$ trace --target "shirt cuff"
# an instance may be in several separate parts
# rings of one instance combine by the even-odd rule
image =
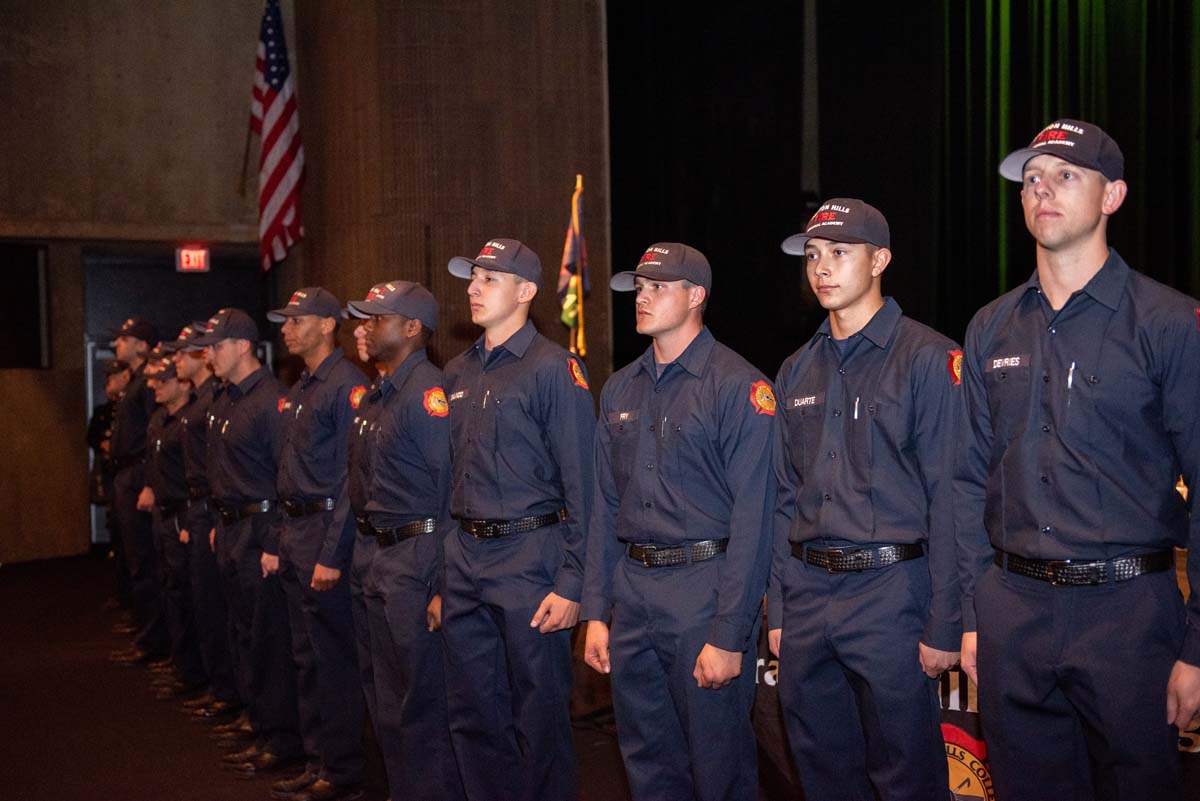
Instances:
[[[733,652],[745,652],[749,646],[749,627],[723,619],[717,618],[710,624],[707,643],[723,650]]]
[[[582,577],[573,569],[561,568],[558,573],[553,591],[559,596],[576,603],[580,600],[582,589]]]
[[[964,632],[973,632],[977,630],[977,626],[973,595],[971,596],[964,596],[962,602],[962,628]]]
[[[921,640],[925,645],[938,650],[950,652],[958,652],[961,646],[962,628],[958,620],[947,620],[930,617],[926,623]]]
[[[1178,657],[1178,660],[1192,666],[1200,667],[1200,630],[1189,622],[1185,634],[1183,646]]]

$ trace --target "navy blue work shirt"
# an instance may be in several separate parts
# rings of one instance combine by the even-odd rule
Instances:
[[[440,569],[442,540],[455,524],[449,513],[450,481],[450,430],[449,407],[444,390],[442,372],[429,361],[425,350],[421,349],[409,355],[394,373],[381,377],[372,391],[371,414],[364,431],[361,459],[366,466],[366,499],[364,511],[373,527],[394,528],[414,521],[432,518],[439,524],[435,534],[421,537],[415,550],[421,575],[431,581]]]
[[[165,406],[160,406],[150,418],[147,429],[147,451],[145,484],[153,490],[156,504],[160,506],[172,505],[187,499],[188,495],[184,464],[183,441],[187,434],[180,414],[171,415]]]
[[[219,465],[218,480],[213,487],[213,498],[225,508],[238,507],[255,501],[276,500],[277,465],[282,441],[281,408],[283,404],[282,390],[277,380],[264,365],[237,384],[230,383],[213,408],[222,415],[213,421],[214,427],[210,432],[216,439],[210,458],[210,469],[214,462]],[[262,546],[268,554],[277,554],[278,530],[273,526]]]
[[[149,388],[144,372],[146,363],[144,362],[132,371],[132,376],[121,398],[114,408],[110,446],[110,458],[115,461],[134,458],[146,450],[146,433],[149,421],[156,409],[153,391]]]
[[[781,569],[791,556],[791,544],[824,539],[829,547],[920,544],[926,547],[932,594],[921,641],[938,650],[958,651],[962,632],[953,504],[953,466],[961,432],[961,348],[953,340],[903,315],[900,306],[890,296],[861,331],[840,342],[834,340],[828,317],[809,341],[782,364],[776,383],[782,410],[776,421],[775,470],[780,487],[775,515],[775,545],[768,600],[768,627],[782,627]]]
[[[706,641],[726,651],[746,651],[762,601],[770,555],[771,512],[775,494],[771,463],[772,443],[771,420],[776,411],[775,396],[764,376],[735,352],[717,342],[706,326],[679,356],[658,375],[652,346],[637,361],[614,373],[603,389],[595,438],[595,499],[588,551],[587,578],[580,618],[608,622],[614,569],[630,543],[673,547],[697,541],[729,539],[720,575],[717,607]]]
[[[967,329],[963,375],[967,410],[966,439],[957,470],[966,629],[974,631],[974,585],[998,549],[1027,558],[1099,560],[1179,546],[1200,554],[1200,518],[1194,511],[1200,482],[1200,303],[1131,269],[1112,248],[1101,270],[1055,312],[1042,292],[1038,275],[979,310]],[[1188,624],[1180,660],[1200,666],[1200,593],[1193,592],[1188,603]],[[1188,559],[1191,587],[1200,587],[1200,560]],[[1191,491],[1186,505],[1174,488],[1180,474]]]
[[[349,562],[356,530],[348,495],[347,469],[350,425],[367,391],[364,373],[346,358],[341,348],[335,348],[313,371],[305,370],[286,396],[279,411],[282,427],[278,475],[276,485],[279,500],[300,502],[315,501],[333,498],[334,506],[317,561],[320,565],[342,570]]]
[[[586,528],[591,506],[593,428],[595,423],[594,405],[582,363],[565,349],[539,334],[529,321],[485,358],[483,336],[445,367],[445,387],[450,407],[452,468],[451,513],[455,519],[508,520],[553,513],[565,507],[569,516],[564,526],[564,562],[558,571],[553,592],[567,600],[578,601],[582,589]]]
[[[207,437],[209,426],[209,413],[213,400],[213,391],[218,382],[210,375],[204,382],[194,389],[189,402],[179,413],[184,428],[183,441],[183,452],[187,487],[199,493],[209,494],[209,485],[207,471]]]
[[[377,391],[381,377],[376,377],[364,396],[351,423],[348,439],[348,473],[349,495],[352,512],[356,515],[364,515],[370,492],[371,476],[371,468],[366,456],[366,444],[371,425],[381,412],[381,395]]]

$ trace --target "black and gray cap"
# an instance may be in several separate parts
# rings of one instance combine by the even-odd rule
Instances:
[[[711,291],[712,279],[711,267],[703,253],[683,243],[661,242],[650,246],[641,257],[635,270],[616,273],[610,280],[610,288],[615,291],[632,291],[636,289],[636,278],[641,277],[652,280],[669,282],[685,280]]]
[[[269,311],[266,316],[271,322],[282,323],[289,317],[309,315],[319,317],[340,318],[343,307],[339,300],[330,292],[322,287],[305,287],[293,292],[285,307]]]
[[[834,198],[824,202],[810,218],[803,233],[793,235],[784,240],[781,246],[783,252],[792,255],[803,255],[805,244],[811,239],[820,239],[851,244],[868,244],[883,248],[890,248],[890,231],[887,221],[879,210],[861,200],[852,198]]]
[[[1124,157],[1117,143],[1099,127],[1087,122],[1070,119],[1061,119],[1051,123],[1036,135],[1028,147],[1019,149],[1006,156],[999,166],[1001,176],[1011,181],[1022,182],[1025,163],[1039,155],[1052,155],[1076,165],[1099,172],[1112,182],[1123,178]]]
[[[369,291],[363,301],[350,301],[347,305],[347,311],[353,317],[364,318],[376,315],[399,315],[420,321],[428,330],[436,330],[438,322],[438,304],[431,292],[419,283],[401,280],[394,280],[374,285]]]
[[[475,259],[460,256],[452,258],[448,263],[448,270],[454,276],[469,280],[472,276],[472,268],[476,266],[486,270],[511,273],[539,285],[543,268],[537,254],[518,240],[499,238],[489,240],[481,249]]]
[[[207,347],[225,339],[243,339],[253,342],[257,342],[259,337],[257,325],[247,313],[239,309],[233,308],[226,308],[220,310],[206,322],[204,334],[191,341],[191,346]]]

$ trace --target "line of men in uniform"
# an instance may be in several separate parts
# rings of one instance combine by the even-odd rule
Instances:
[[[344,307],[323,288],[302,288],[270,316],[307,369],[286,392],[254,356],[259,330],[245,312],[224,308],[204,325],[187,326],[145,375],[158,403],[138,473],[114,482],[152,515],[163,581],[145,589],[139,529],[122,527],[140,626],[135,662],[171,651],[165,689],[207,691],[188,703],[198,715],[227,720],[214,731],[233,747],[225,760],[244,776],[295,769],[271,789],[282,799],[352,799],[362,795],[364,705],[375,726],[393,798],[569,800],[580,795],[570,723],[571,629],[586,620],[584,661],[611,678],[618,739],[634,799],[756,799],[756,748],[750,719],[763,594],[789,746],[807,799],[951,799],[939,719],[938,676],[958,663],[975,679],[997,798],[1164,799],[1181,797],[1176,737],[1200,707],[1200,600],[1181,601],[1172,547],[1200,546],[1200,522],[1173,487],[1200,479],[1200,303],[1134,272],[1107,243],[1106,226],[1127,193],[1120,148],[1095,124],[1059,119],[1001,163],[1001,176],[1017,182],[1037,261],[1031,279],[978,312],[962,346],[904,315],[880,284],[892,258],[887,220],[867,202],[831,198],[782,249],[803,259],[808,282],[829,317],[769,381],[703,325],[713,274],[705,256],[683,243],[657,243],[609,285],[635,295],[637,327],[653,344],[603,386],[597,419],[584,364],[535,330],[528,313],[543,276],[539,256],[516,239],[490,239],[474,258],[454,257],[447,269],[464,280],[479,339],[440,371],[424,349],[438,322],[438,303],[424,286],[395,279],[347,304],[368,382],[333,340]],[[121,335],[152,344],[134,319]],[[116,431],[112,458],[130,461]]]

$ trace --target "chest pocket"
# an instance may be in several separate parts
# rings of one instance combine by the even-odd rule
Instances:
[[[784,418],[791,462],[798,478],[803,481],[812,457],[818,452],[826,409],[826,398],[824,392],[815,392],[786,398],[784,410],[785,414]]]
[[[1029,418],[1029,408],[1032,385],[1031,355],[1027,353],[1015,354],[1000,354],[987,358],[984,363],[984,382],[987,392],[989,411],[994,435],[997,441],[1006,441],[1020,434]]]
[[[623,492],[631,476],[634,464],[636,463],[639,437],[643,429],[653,428],[652,422],[644,419],[639,410],[609,412],[605,419],[605,423],[610,444],[611,464],[615,483],[619,492]],[[646,435],[652,435],[647,430]]]

